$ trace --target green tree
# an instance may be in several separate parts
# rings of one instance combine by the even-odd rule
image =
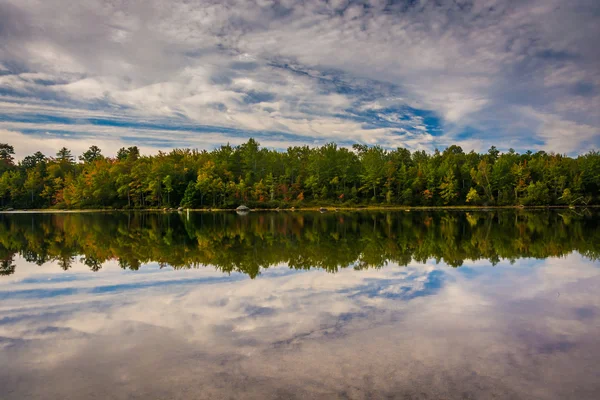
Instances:
[[[491,181],[491,166],[489,162],[485,160],[481,160],[478,165],[476,170],[474,167],[471,171],[471,176],[473,180],[476,184],[482,188],[485,194],[485,198],[489,201],[493,203],[495,199],[493,195]]]
[[[165,187],[165,191],[167,192],[167,204],[170,205],[171,203],[170,199],[170,195],[173,191],[173,179],[171,175],[167,175],[163,180],[162,182]]]
[[[86,163],[90,163],[102,158],[104,156],[102,156],[100,148],[94,145],[93,144],[90,148],[79,157],[80,160]]]
[[[198,197],[198,192],[197,187],[195,182],[190,181],[186,189],[183,197],[180,204],[182,207],[191,208],[195,208],[200,203]]]
[[[56,154],[57,159],[62,162],[68,163],[72,163],[74,159],[70,150],[65,147],[62,147]]]
[[[372,190],[374,202],[377,198],[377,190],[384,179],[384,168],[387,156],[387,154],[385,150],[378,146],[374,146],[369,148],[361,153],[360,158],[363,170],[363,173],[361,174],[362,184],[361,190],[366,191]]]
[[[493,147],[486,153],[465,152],[458,146],[451,146],[440,152],[410,151],[406,149],[387,150],[379,146],[354,145],[352,150],[329,143],[319,147],[291,147],[282,152],[261,147],[254,139],[238,146],[222,145],[209,152],[186,149],[177,149],[151,156],[142,156],[136,146],[120,149],[115,159],[103,157],[98,146],[92,146],[75,162],[69,149],[59,149],[55,158],[47,158],[40,152],[29,155],[15,166],[12,145],[0,145],[0,202],[2,207],[68,207],[75,208],[98,207],[122,207],[145,208],[177,204],[231,208],[241,203],[248,203],[255,207],[293,206],[300,201],[306,206],[337,204],[357,205],[364,204],[408,205],[477,204],[519,205],[556,204],[600,204],[600,152],[592,151],[575,158],[539,151],[520,154],[513,150],[503,153]]]
[[[4,172],[14,166],[14,147],[8,144],[4,143],[0,143],[0,174]]]
[[[450,169],[447,174],[446,174],[442,183],[440,186],[440,195],[444,201],[445,204],[452,204],[458,196],[458,183],[455,177],[454,172]]]
[[[468,193],[466,197],[466,202],[470,204],[477,205],[480,203],[481,199],[476,189],[472,187],[473,188],[470,188]]]
[[[526,195],[523,202],[527,205],[546,205],[550,203],[550,198],[549,191],[547,185],[543,182],[537,182],[529,184],[527,188]]]
[[[32,155],[29,155],[25,157],[21,163],[21,166],[26,169],[36,168],[35,167],[41,164],[46,164],[47,160],[46,156],[42,153],[38,151]]]

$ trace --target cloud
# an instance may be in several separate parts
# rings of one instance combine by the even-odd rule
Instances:
[[[531,109],[524,109],[523,112],[539,122],[540,126],[538,136],[543,139],[543,145],[537,147],[541,149],[552,151],[558,153],[572,153],[578,150],[581,145],[583,149],[590,149],[594,147],[593,141],[598,135],[598,128],[584,124],[579,124],[573,121],[565,120],[554,114],[537,112]]]
[[[0,27],[0,100],[5,104],[27,107],[30,113],[50,111],[57,118],[77,112],[81,115],[101,113],[112,119],[128,118],[132,121],[158,120],[171,131],[183,124],[233,129],[251,136],[316,144],[334,140],[427,150],[456,143],[477,151],[493,145],[524,150],[531,148],[574,153],[600,146],[600,57],[593,38],[600,36],[600,9],[596,2],[581,0],[565,4],[556,0],[532,0],[516,3],[494,0],[472,2],[290,1],[136,1],[127,3],[87,0],[65,7],[62,0],[10,0],[2,4]],[[7,114],[14,115],[15,108],[0,106],[0,128],[20,130],[4,121]],[[407,120],[415,121],[423,112],[435,116],[435,124],[407,124]],[[153,143],[151,130],[137,137],[139,145],[171,147]],[[71,132],[92,135],[95,129],[84,121]],[[379,118],[365,118],[360,111],[380,106]],[[223,138],[205,136],[208,147],[218,145]],[[531,115],[552,115],[553,122],[543,122]],[[564,134],[571,127],[586,134]],[[38,131],[44,131],[47,122],[40,119]],[[189,137],[180,144],[195,146]],[[568,148],[559,147],[558,142],[569,142]],[[115,132],[111,140],[121,140]]]

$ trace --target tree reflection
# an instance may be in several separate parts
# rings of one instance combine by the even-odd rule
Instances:
[[[16,268],[16,266],[14,263],[14,256],[4,259],[0,260],[0,276],[10,275],[14,273]]]
[[[597,216],[563,210],[559,212],[512,210],[499,210],[484,212],[363,212],[341,213],[252,213],[243,217],[233,213],[128,213],[0,214],[0,275],[9,275],[15,272],[14,258],[17,253],[29,262],[41,265],[54,260],[64,271],[70,269],[77,256],[93,271],[99,271],[106,260],[116,260],[123,269],[137,270],[150,261],[178,269],[210,265],[224,272],[242,272],[254,278],[264,268],[285,263],[294,269],[321,268],[331,272],[350,267],[357,269],[379,268],[390,262],[406,265],[413,260],[424,262],[432,258],[457,268],[467,260],[487,260],[494,264],[503,259],[515,260],[524,257],[543,258],[551,256],[563,256],[576,251],[589,258],[599,259],[600,233]]]

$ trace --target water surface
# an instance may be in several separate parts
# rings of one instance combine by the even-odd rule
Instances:
[[[356,399],[379,398],[418,399],[596,399],[600,397],[600,233],[597,213],[566,210],[529,212],[511,211],[483,212],[252,213],[244,216],[233,213],[106,213],[2,214],[0,222],[0,399],[189,399],[253,398],[260,399]]]

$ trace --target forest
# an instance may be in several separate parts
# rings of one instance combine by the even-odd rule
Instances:
[[[600,203],[600,152],[593,150],[575,157],[541,151],[520,153],[511,150],[502,153],[493,146],[485,153],[465,152],[457,145],[431,153],[400,148],[388,150],[381,147],[356,144],[350,149],[331,143],[318,147],[298,146],[279,151],[261,147],[255,139],[237,146],[223,145],[211,151],[186,149],[176,149],[150,156],[141,155],[137,145],[120,149],[115,157],[106,157],[98,146],[92,146],[76,160],[69,149],[62,147],[53,157],[38,152],[15,162],[14,147],[8,144],[0,144],[0,209],[77,209],[96,208],[141,209],[182,207],[195,209],[208,208],[234,208],[242,204],[255,208],[277,208],[325,206],[353,207],[362,206],[496,206],[592,205]]]
[[[114,259],[122,269],[137,270],[152,262],[179,270],[209,266],[225,273],[240,272],[256,278],[262,269],[284,264],[290,268],[302,270],[314,268],[335,272],[342,268],[366,269],[383,267],[390,262],[403,266],[413,262],[426,262],[434,259],[453,267],[461,267],[466,260],[487,260],[494,266],[504,258],[513,262],[520,258],[541,258],[566,256],[574,251],[592,260],[600,259],[600,232],[597,215],[593,209],[552,211],[538,210],[500,210],[491,211],[437,211],[399,212],[389,211],[318,213],[301,211],[253,213],[241,216],[235,213],[171,212],[140,212],[136,211],[84,213],[0,213],[0,276],[13,274],[16,268],[15,257],[19,256],[30,263],[68,270],[79,262],[93,271],[100,271],[104,264]]]

